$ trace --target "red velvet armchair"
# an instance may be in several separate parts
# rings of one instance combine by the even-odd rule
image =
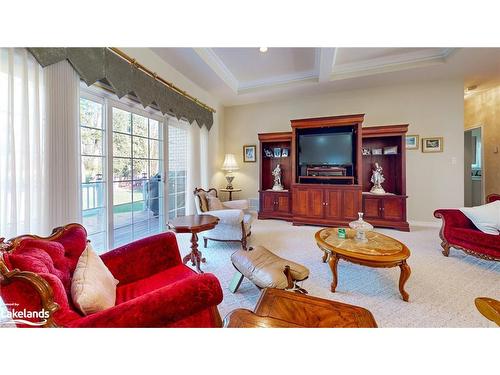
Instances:
[[[43,326],[56,327],[221,327],[221,320],[216,306],[222,301],[222,292],[218,279],[212,274],[198,274],[182,264],[175,235],[169,232],[142,239],[103,254],[101,258],[119,283],[117,287],[115,307],[87,316],[82,315],[74,306],[71,299],[71,279],[79,258],[86,246],[87,234],[83,226],[76,224],[71,224],[54,231],[52,235],[46,238],[35,236],[22,236],[0,245],[0,295],[10,311],[39,311],[43,309],[50,313]],[[23,319],[32,322],[40,322],[39,317]],[[15,323],[19,326],[32,326],[27,324]]]
[[[434,217],[442,219],[442,226],[440,232],[442,251],[443,255],[449,256],[450,248],[452,247],[463,251],[474,256],[489,260],[500,261],[500,236],[496,235],[487,234],[477,229],[473,223],[458,209],[439,209],[434,212]],[[486,201],[489,203],[500,199],[500,195],[492,194],[487,197]]]

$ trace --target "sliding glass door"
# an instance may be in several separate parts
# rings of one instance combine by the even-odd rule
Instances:
[[[162,174],[164,161],[163,154],[163,139],[159,120],[144,116],[116,107],[112,107],[111,115],[112,131],[112,137],[111,141],[113,153],[112,163],[113,179],[112,190],[113,242],[114,247],[119,246],[137,239],[159,232],[165,226],[164,213],[164,187]]]
[[[82,223],[87,228],[88,236],[97,252],[102,252],[150,235],[158,233],[165,229],[165,216],[166,208],[164,183],[166,171],[164,142],[165,120],[163,116],[147,112],[132,104],[125,104],[105,97],[100,97],[84,91],[80,100],[81,191]]]

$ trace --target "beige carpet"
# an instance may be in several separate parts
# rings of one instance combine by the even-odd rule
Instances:
[[[310,278],[302,283],[311,295],[357,305],[367,308],[371,311],[380,327],[491,327],[496,326],[478,313],[474,305],[474,298],[478,296],[487,296],[500,299],[500,263],[482,260],[452,249],[449,258],[442,256],[438,228],[412,227],[412,231],[408,233],[391,230],[377,229],[382,233],[387,234],[405,243],[410,249],[412,254],[408,262],[413,272],[406,285],[406,289],[410,295],[410,302],[403,302],[398,291],[399,268],[383,269],[375,269],[340,261],[338,266],[339,280],[336,293],[330,293],[331,272],[328,265],[321,262],[322,254],[313,240],[313,235],[320,228],[308,226],[293,226],[287,222],[271,220],[255,222],[250,243],[253,245],[262,244],[281,256],[302,263],[310,269]],[[222,317],[235,308],[253,308],[261,291],[245,279],[237,293],[233,294],[227,289],[234,272],[229,256],[238,248],[237,244],[210,242],[207,249],[201,248],[208,262],[201,267],[206,271],[214,273],[220,280],[224,293],[224,300],[219,307]],[[179,238],[181,253],[186,254],[189,248],[188,237],[182,234]]]

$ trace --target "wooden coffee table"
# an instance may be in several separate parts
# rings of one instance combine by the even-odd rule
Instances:
[[[203,273],[200,267],[200,263],[204,263],[206,259],[202,257],[202,253],[198,249],[198,233],[212,229],[216,226],[220,219],[211,215],[188,215],[174,218],[168,222],[168,228],[177,233],[191,233],[191,252],[183,258],[183,263],[185,264],[190,260],[193,267],[194,265],[199,273]]]
[[[253,312],[246,309],[235,309],[224,318],[224,327],[233,328],[357,328],[376,328],[377,325],[370,311],[361,307],[301,294],[295,292],[269,288],[263,291]]]
[[[406,262],[410,255],[409,249],[402,243],[388,236],[375,232],[367,232],[368,243],[359,243],[355,241],[355,231],[351,229],[346,229],[346,239],[338,238],[338,228],[325,228],[316,233],[315,238],[318,246],[324,252],[323,261],[328,261],[332,272],[333,278],[331,285],[331,291],[335,292],[338,280],[337,266],[340,259],[365,266],[386,268],[399,266],[401,271],[399,282],[399,290],[404,301],[409,301],[409,294],[404,290],[404,286],[411,273],[411,269]]]

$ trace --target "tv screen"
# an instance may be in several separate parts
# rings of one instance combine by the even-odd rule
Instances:
[[[339,133],[307,134],[299,135],[299,165],[303,166],[308,165],[344,165],[353,163],[353,136],[352,132],[343,132]]]

